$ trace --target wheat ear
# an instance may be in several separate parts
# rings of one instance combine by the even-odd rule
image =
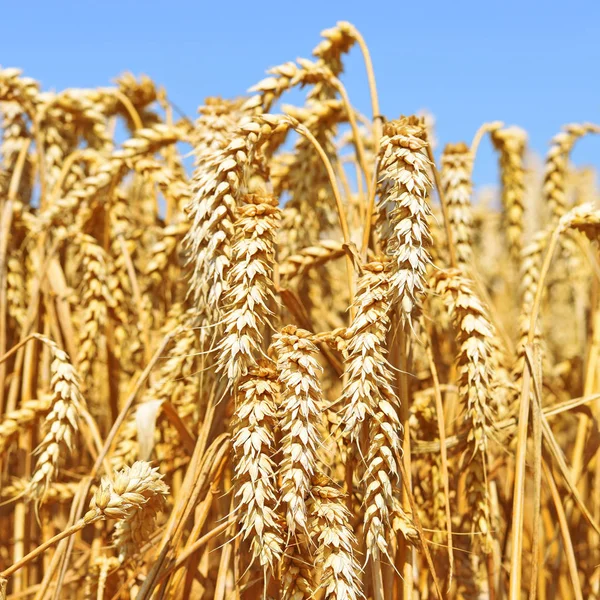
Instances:
[[[261,365],[250,369],[249,373],[243,378],[239,387],[238,402],[234,417],[235,431],[232,444],[235,458],[234,468],[236,488],[235,493],[239,515],[240,526],[244,539],[251,538],[252,559],[258,559],[262,567],[267,567],[273,574],[283,552],[283,543],[279,518],[276,512],[277,497],[275,467],[273,458],[276,450],[275,431],[277,416],[277,397],[278,393],[277,372],[268,362],[264,361]]]
[[[282,458],[280,467],[281,487],[281,500],[286,508],[286,518],[289,534],[294,535],[296,531],[307,532],[307,513],[306,502],[310,491],[311,481],[317,469],[317,450],[321,443],[319,425],[322,418],[322,393],[319,378],[322,369],[316,358],[318,350],[312,339],[310,332],[291,326],[286,326],[274,338],[273,347],[277,354],[277,368],[281,389],[280,412],[279,421],[282,434]]]
[[[491,390],[492,345],[491,340],[494,336],[494,330],[483,305],[475,294],[472,283],[462,275],[459,270],[439,271],[435,278],[435,289],[444,299],[454,322],[459,350],[457,361],[459,376],[459,393],[466,412],[465,417],[469,424],[469,430],[465,455],[469,468],[467,479],[467,494],[473,511],[470,515],[472,530],[482,533],[482,546],[486,552],[491,551],[491,532],[486,469],[487,443],[493,422]]]
[[[588,134],[600,132],[600,127],[589,123],[567,125],[552,139],[551,146],[546,157],[543,188],[543,193],[550,210],[552,219],[557,220],[564,215],[567,209],[566,194],[566,183],[568,172],[568,165],[570,153],[578,139]]]
[[[49,486],[54,480],[58,472],[60,460],[66,454],[70,454],[73,449],[73,438],[78,430],[78,416],[84,404],[80,389],[80,382],[74,368],[70,362],[68,355],[53,342],[42,336],[36,336],[49,347],[53,355],[51,389],[52,387],[51,409],[45,420],[45,427],[46,433],[37,450],[39,454],[35,470],[32,476],[28,490],[28,495],[38,500],[42,500]]]
[[[448,216],[452,233],[452,239],[455,247],[457,263],[464,268],[471,267],[473,257],[472,240],[472,234],[473,221],[471,204],[472,184],[471,177],[473,165],[473,156],[468,146],[464,143],[446,145],[441,158],[442,169],[441,174],[441,181],[448,209]]]
[[[432,243],[428,222],[431,212],[428,196],[432,184],[429,177],[430,165],[427,149],[427,134],[422,120],[414,116],[386,123],[379,153],[379,196],[378,207],[381,238],[385,241],[385,252],[392,259],[394,267],[390,275],[394,301],[399,304],[404,327],[412,328],[416,326],[415,320],[425,288],[424,274],[431,261],[427,248]],[[389,210],[389,228],[381,226],[382,220]]]
[[[315,563],[321,568],[321,578],[318,588],[323,590],[323,600],[356,600],[363,597],[360,568],[354,554],[356,540],[350,524],[350,514],[343,501],[343,493],[334,486],[332,481],[324,476],[317,476],[313,482],[309,509],[311,517],[311,529],[317,550]]]
[[[513,261],[518,265],[523,244],[523,217],[525,209],[524,199],[525,189],[525,178],[524,157],[527,141],[527,136],[525,131],[517,127],[492,130],[491,138],[500,156],[499,161],[502,186],[502,199],[504,210],[504,219],[506,227],[506,236],[510,255]]]
[[[264,330],[272,313],[271,306],[274,301],[273,268],[275,257],[275,238],[280,212],[276,198],[256,195],[246,195],[236,223],[236,240],[233,246],[233,265],[229,278],[228,290],[224,302],[227,311],[224,320],[224,337],[219,346],[218,371],[223,371],[232,385],[236,384],[240,376],[246,375],[251,367],[256,366],[262,352],[261,347]]]
[[[135,515],[136,511],[143,510],[146,504],[158,496],[165,497],[168,493],[168,488],[162,480],[162,475],[158,472],[158,468],[151,467],[150,463],[143,461],[137,461],[130,467],[125,467],[115,474],[114,483],[104,476],[90,503],[89,510],[84,516],[84,521],[90,522],[99,518],[106,519],[130,519]]]

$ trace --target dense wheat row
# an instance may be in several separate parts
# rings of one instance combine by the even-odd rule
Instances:
[[[343,22],[325,32],[312,57],[274,67],[243,99],[207,98],[195,122],[176,119],[166,92],[146,77],[121,76],[114,87],[46,92],[16,69],[0,69],[0,501],[0,599],[152,599],[165,598],[321,600],[465,598],[600,598],[600,462],[597,458],[600,410],[600,213],[593,171],[574,167],[568,157],[578,138],[600,131],[590,123],[570,124],[552,140],[543,170],[535,167],[524,130],[494,121],[437,150],[430,118],[381,116],[371,62],[364,40],[351,24]],[[365,59],[373,113],[367,118],[354,108],[340,79],[344,57],[355,45]],[[491,200],[473,188],[471,176],[480,143],[492,144],[498,156],[497,193]],[[307,90],[303,107],[280,103],[294,86]]]

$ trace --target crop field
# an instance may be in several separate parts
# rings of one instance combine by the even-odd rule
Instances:
[[[182,117],[163,87],[146,76],[121,75],[110,86],[50,92],[17,68],[0,68],[0,600],[151,600],[174,599],[257,600],[600,599],[600,286],[600,214],[594,169],[571,162],[571,152],[580,138],[600,132],[594,123],[570,123],[549,140],[544,160],[532,161],[526,130],[492,119],[462,139],[437,141],[433,115],[381,115],[373,64],[365,41],[353,24],[342,22],[324,31],[310,58],[282,64],[238,98],[200,97],[197,118]],[[354,108],[341,78],[345,56],[353,47],[362,58],[372,107],[366,116]],[[493,146],[499,170],[492,188],[472,185],[479,145]]]

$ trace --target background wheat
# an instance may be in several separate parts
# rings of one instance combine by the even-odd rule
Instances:
[[[491,121],[461,140],[443,140],[438,165],[433,116],[381,116],[369,48],[353,24],[342,22],[324,32],[311,57],[274,66],[244,97],[205,99],[195,121],[175,116],[165,90],[148,78],[124,74],[109,87],[48,91],[13,67],[0,71],[0,598],[150,600],[155,598],[398,600],[441,598],[600,598],[600,464],[597,441],[600,404],[600,279],[598,191],[593,170],[570,162],[576,140],[600,130],[592,122],[569,124],[551,140],[545,162],[532,155],[524,129]],[[341,80],[346,54],[356,45],[366,64],[372,115],[359,113]],[[471,181],[480,142],[487,135],[498,154],[497,192],[487,193]],[[288,91],[299,88],[306,94],[299,106],[286,104]]]

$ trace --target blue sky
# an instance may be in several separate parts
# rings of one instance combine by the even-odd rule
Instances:
[[[40,80],[45,89],[106,85],[121,72],[145,73],[166,87],[172,100],[192,118],[206,95],[237,96],[263,77],[266,68],[301,56],[308,57],[319,39],[320,31],[343,19],[353,22],[364,35],[372,53],[383,114],[393,117],[426,108],[436,116],[437,135],[441,143],[469,140],[481,122],[498,119],[527,129],[532,148],[543,155],[549,140],[563,123],[588,120],[600,123],[600,2],[593,0],[561,2],[554,0],[506,0],[359,2],[345,1],[193,1],[38,1],[1,3],[0,65],[23,67],[25,74]],[[368,114],[370,106],[366,78],[360,54],[357,49],[347,58],[344,80],[353,103]],[[481,149],[475,173],[476,183],[495,183],[497,177],[495,156],[487,143]],[[574,163],[600,166],[600,139],[582,139],[573,155]]]

